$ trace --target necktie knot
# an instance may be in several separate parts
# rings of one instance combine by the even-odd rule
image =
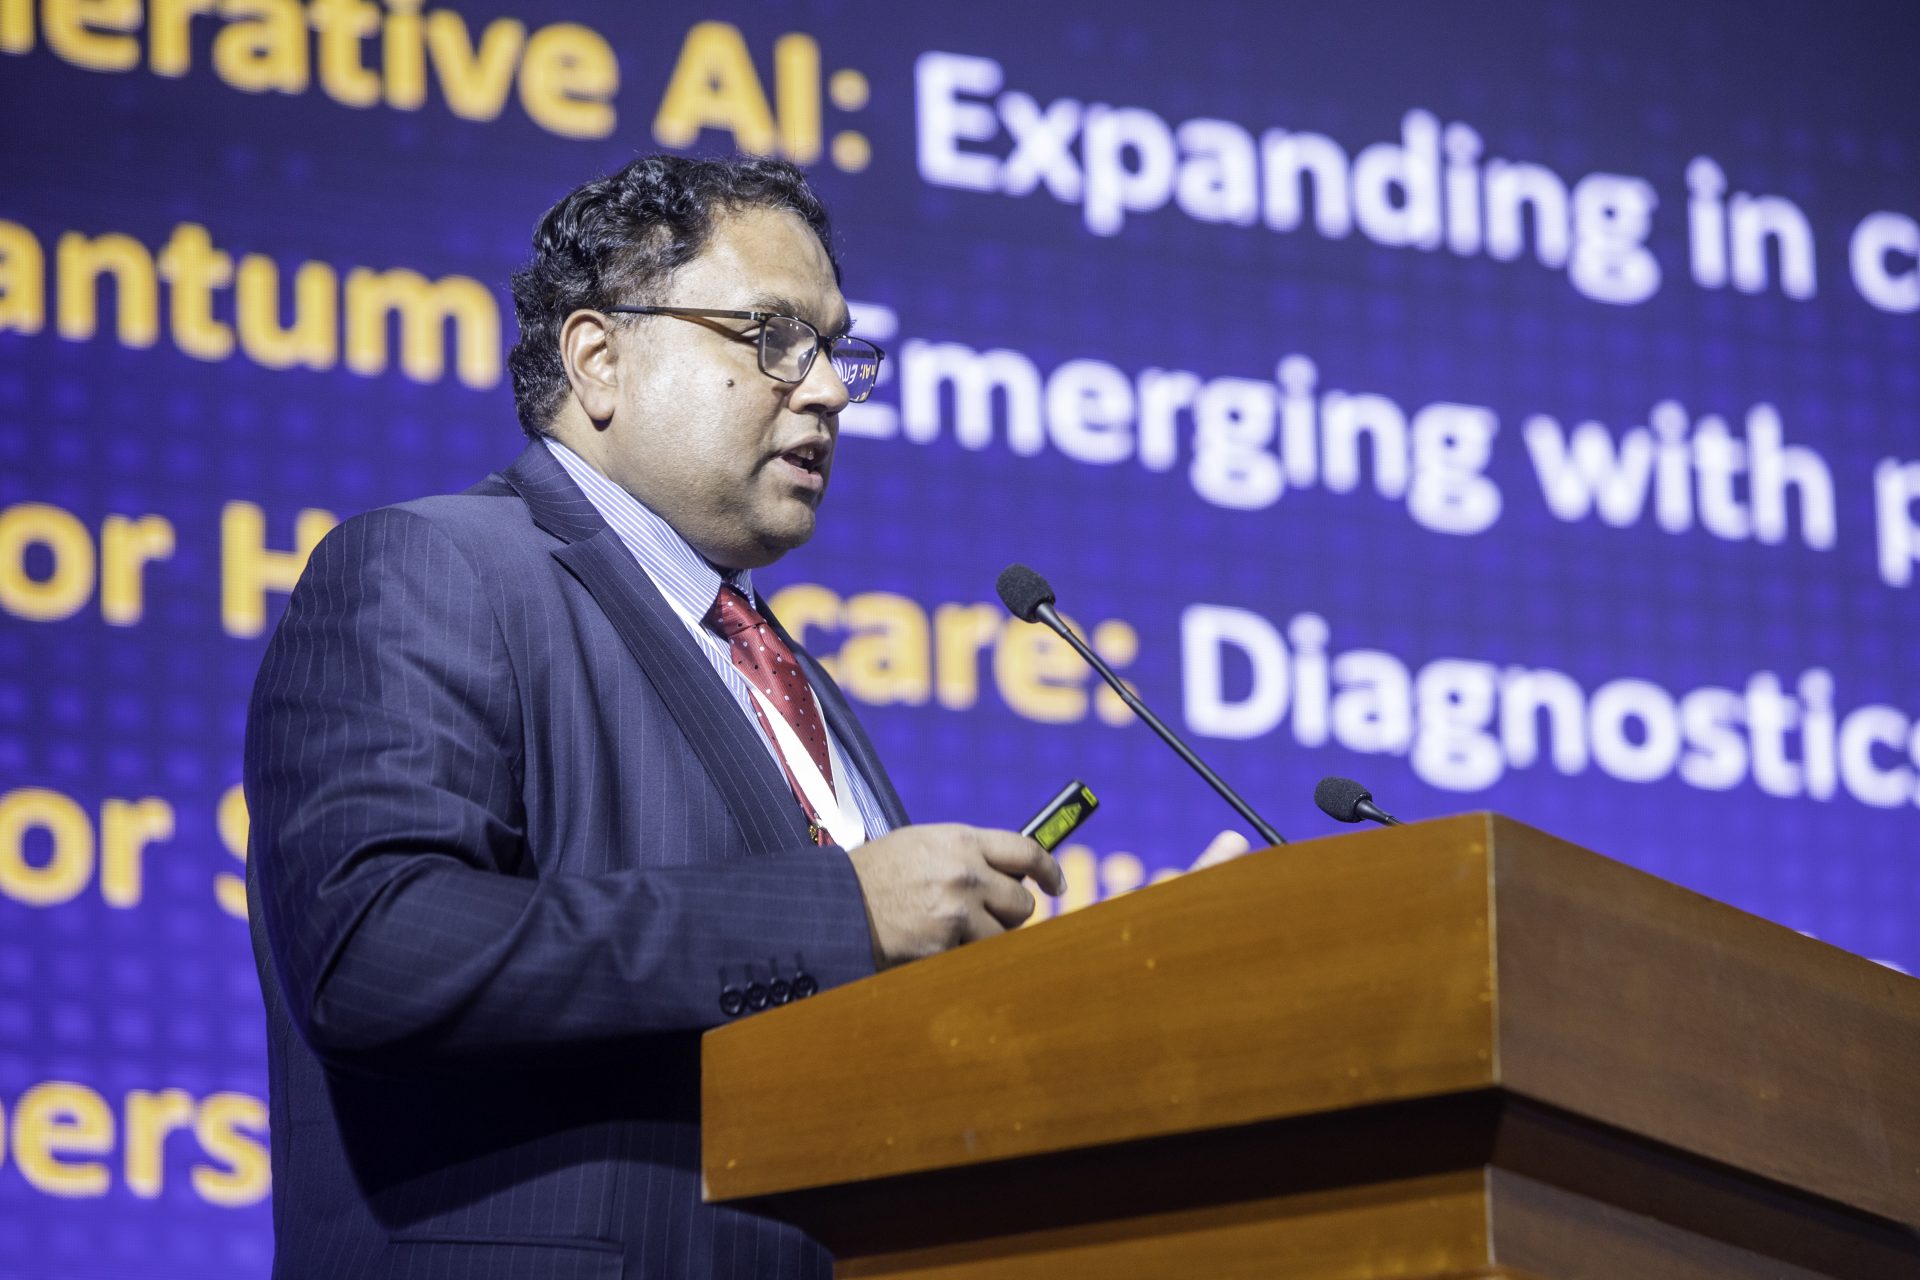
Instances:
[[[720,589],[706,619],[707,624],[724,637],[730,640],[741,633],[765,625],[765,621],[738,589],[730,584],[723,584]]]

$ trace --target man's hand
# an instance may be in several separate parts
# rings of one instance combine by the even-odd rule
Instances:
[[[848,852],[865,900],[876,963],[882,969],[1015,928],[1032,914],[1036,902],[1021,880],[1029,878],[1055,897],[1065,889],[1060,864],[1034,841],[1014,833],[955,824],[908,826]]]

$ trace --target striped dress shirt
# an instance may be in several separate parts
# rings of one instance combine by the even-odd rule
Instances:
[[[778,766],[782,763],[778,746],[759,723],[750,687],[733,664],[729,642],[702,623],[724,583],[731,584],[764,613],[766,608],[753,589],[750,569],[724,575],[707,562],[670,524],[563,444],[549,437],[542,442],[612,529],[677,614]],[[891,830],[868,780],[851,765],[836,733],[827,725],[831,765],[836,778],[846,778],[869,839],[877,839]]]

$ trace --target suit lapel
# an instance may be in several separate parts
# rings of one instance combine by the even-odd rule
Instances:
[[[526,502],[534,522],[566,543],[552,554],[589,592],[681,729],[693,751],[716,784],[751,850],[766,853],[805,841],[804,824],[790,790],[760,740],[675,613],[634,558],[544,446],[535,441],[505,474],[506,481]]]

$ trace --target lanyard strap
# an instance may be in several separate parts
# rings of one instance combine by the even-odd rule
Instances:
[[[758,689],[741,677],[741,682],[757,701],[775,737],[769,745],[799,783],[808,802],[833,841],[845,850],[867,842],[868,832],[851,789],[849,765],[838,747],[809,681],[808,689],[826,735],[834,782],[831,789],[789,723]],[[699,644],[710,638],[729,643],[705,626],[703,620],[682,606],[674,594],[656,586]]]
[[[835,779],[831,787],[791,726],[759,689],[749,684],[749,690],[764,713],[764,722],[772,731],[776,746],[815,814],[834,842],[844,849],[854,848],[866,840],[867,834],[857,806],[852,799],[846,763],[833,748],[831,734],[828,739]]]

